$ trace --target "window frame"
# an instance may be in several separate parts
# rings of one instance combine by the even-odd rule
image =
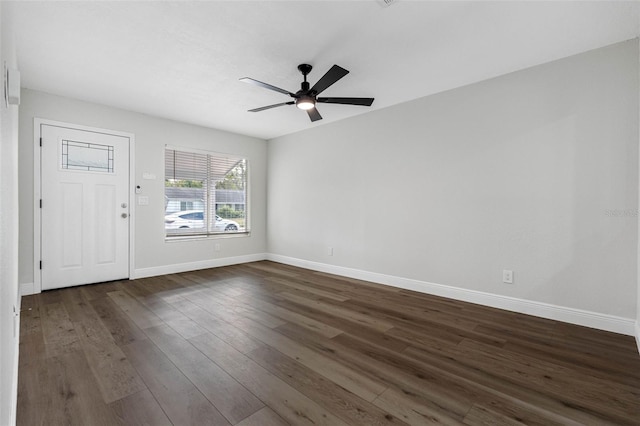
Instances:
[[[204,190],[204,201],[203,199],[205,214],[209,212],[210,222],[205,224],[204,231],[200,232],[169,232],[165,225],[164,232],[165,242],[188,240],[192,239],[215,238],[233,238],[250,236],[251,232],[250,209],[250,181],[251,175],[249,158],[239,154],[232,154],[206,150],[170,145],[166,144],[163,150],[164,167],[163,174],[164,196],[167,201],[167,169],[166,165],[168,151],[189,153],[207,156],[207,164],[211,164],[211,157],[223,158],[244,161],[245,166],[244,179],[244,230],[242,227],[237,231],[220,231],[222,232],[209,231],[209,223],[212,223],[215,228],[216,217],[219,217],[216,203],[209,200],[209,189]],[[164,215],[165,217],[171,214],[177,214],[183,210],[167,213],[165,203]],[[207,181],[216,182],[207,170]],[[174,175],[175,180],[180,178]]]

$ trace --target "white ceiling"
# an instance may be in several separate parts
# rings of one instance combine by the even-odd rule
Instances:
[[[387,8],[375,1],[262,1],[24,2],[4,3],[3,20],[14,28],[22,86],[29,88],[195,124],[268,139],[389,106],[639,36],[640,6],[639,2],[445,2],[400,0]],[[318,105],[324,119],[312,124],[305,113],[290,105],[252,114],[248,109],[291,100],[287,96],[237,81],[246,76],[295,92],[303,78],[295,68],[302,62],[315,66],[308,79],[312,85],[335,63],[349,70],[350,74],[325,91],[322,96],[376,97],[372,108],[338,105]]]

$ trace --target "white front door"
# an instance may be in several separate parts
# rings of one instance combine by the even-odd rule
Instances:
[[[44,124],[40,127],[42,140],[41,155],[41,274],[42,290],[128,278],[129,270],[129,137],[76,129],[62,126]]]

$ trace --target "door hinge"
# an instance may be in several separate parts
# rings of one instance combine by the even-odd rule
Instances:
[[[39,142],[40,143],[40,147],[42,147],[42,141],[43,143],[42,137],[40,137]]]
[[[42,199],[40,199],[39,202],[39,207],[42,208]]]
[[[39,269],[42,270],[42,261],[39,261]]]

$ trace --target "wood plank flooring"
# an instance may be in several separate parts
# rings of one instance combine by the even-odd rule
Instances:
[[[240,426],[319,425],[480,425],[575,425],[640,424],[640,359],[634,338],[302,269],[266,261],[130,281],[115,282],[51,291],[22,298],[17,425],[236,425]]]

